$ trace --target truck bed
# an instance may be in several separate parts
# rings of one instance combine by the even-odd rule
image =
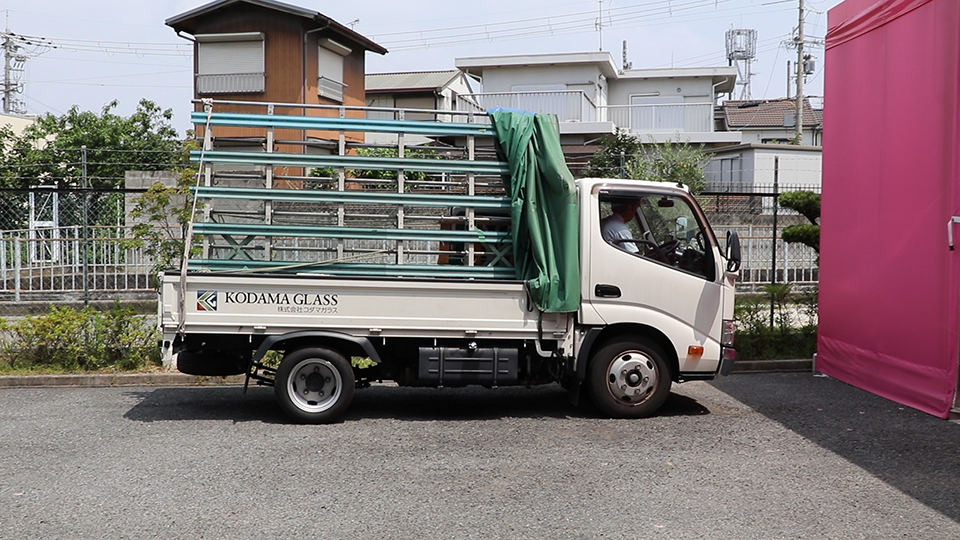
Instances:
[[[177,273],[161,274],[160,322],[165,336],[179,331],[190,334],[252,334],[275,335],[301,330],[320,329],[370,337],[468,338],[507,339],[561,339],[568,331],[569,314],[542,314],[529,300],[523,282],[511,280],[414,279],[400,278],[353,278],[317,275],[282,275],[191,272],[186,275],[185,312],[181,321],[180,298],[181,276]]]

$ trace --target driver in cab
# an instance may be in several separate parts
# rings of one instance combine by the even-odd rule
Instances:
[[[627,202],[616,204],[611,207],[613,213],[609,216],[601,220],[601,233],[604,240],[630,253],[639,254],[639,248],[633,240],[633,236],[628,225],[628,223],[636,218],[637,210],[640,204],[639,199]]]

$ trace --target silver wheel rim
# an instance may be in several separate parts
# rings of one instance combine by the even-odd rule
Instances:
[[[316,413],[323,412],[334,406],[339,399],[342,391],[342,379],[338,371],[332,363],[322,359],[313,358],[303,360],[296,364],[293,368],[286,384],[287,392],[293,404],[299,409],[308,413]]]
[[[610,393],[621,403],[632,406],[641,404],[652,396],[658,386],[659,376],[656,363],[648,354],[635,350],[621,352],[609,365],[607,380],[607,387]]]

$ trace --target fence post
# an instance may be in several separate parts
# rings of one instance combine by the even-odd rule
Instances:
[[[21,288],[21,280],[22,250],[21,239],[18,234],[14,241],[14,264],[15,290],[14,296],[17,303],[21,300],[20,296]]]
[[[83,257],[83,300],[86,307],[89,303],[89,218],[89,191],[84,191],[83,196],[82,215],[83,237],[82,245]],[[82,144],[81,149],[82,173],[82,186],[84,189],[89,188],[88,183],[87,160],[87,147]]]
[[[779,156],[775,156],[774,161],[773,204],[772,243],[772,262],[771,266],[772,270],[771,281],[772,286],[777,285],[777,235],[779,196],[779,186],[778,182],[779,166]],[[772,330],[775,325],[775,288],[771,287],[770,325]]]

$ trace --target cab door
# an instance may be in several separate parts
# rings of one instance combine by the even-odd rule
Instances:
[[[583,238],[589,254],[583,294],[585,302],[584,318],[598,317],[600,324],[638,323],[658,329],[670,339],[676,350],[681,372],[714,370],[719,363],[723,297],[722,272],[718,265],[719,253],[716,240],[695,200],[687,194],[671,190],[659,190],[653,187],[634,190],[598,188],[592,194],[590,218],[597,222],[587,229],[589,238]],[[606,221],[612,218],[615,209],[622,210],[625,205],[636,207],[635,215],[630,215],[627,222],[632,238],[605,238],[601,231],[610,229]]]

